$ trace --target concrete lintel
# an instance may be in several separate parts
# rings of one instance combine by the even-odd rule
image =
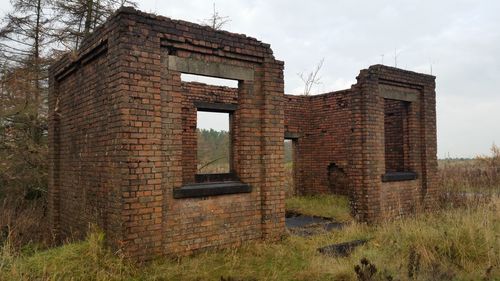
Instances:
[[[418,97],[416,93],[412,93],[394,90],[393,89],[389,90],[380,89],[380,96],[386,99],[400,100],[401,101],[413,102],[417,101]]]
[[[253,81],[254,79],[254,73],[253,69],[236,66],[220,63],[212,62],[208,62],[200,60],[189,58],[183,58],[175,56],[168,56],[168,68],[172,70],[178,71],[183,73],[201,75],[219,78],[223,78],[236,80]]]
[[[202,111],[219,112],[233,112],[237,110],[237,105],[233,104],[214,103],[202,102],[195,101],[194,104],[197,108],[197,109]]]
[[[293,132],[285,131],[284,136],[285,139],[297,139],[301,137],[302,136],[298,133]]]

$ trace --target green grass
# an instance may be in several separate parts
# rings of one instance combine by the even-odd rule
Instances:
[[[489,204],[473,208],[454,209],[403,219],[374,226],[352,223],[344,229],[318,235],[307,238],[291,236],[275,243],[261,242],[247,242],[241,248],[204,252],[193,256],[176,259],[162,258],[142,267],[133,266],[104,249],[102,245],[102,235],[94,233],[90,235],[86,241],[68,244],[60,247],[27,255],[15,256],[8,252],[0,256],[0,280],[218,280],[231,277],[235,280],[357,280],[353,268],[364,256],[377,267],[377,280],[387,280],[385,275],[391,275],[396,280],[482,280],[487,276],[496,281],[500,275],[500,199],[496,198]],[[316,251],[317,247],[362,238],[371,239],[368,243],[354,251],[349,258],[332,258],[323,256]],[[327,199],[313,197],[306,200],[322,202]],[[409,277],[410,270],[413,277]]]
[[[297,196],[286,199],[286,207],[287,211],[291,211],[306,215],[334,218],[336,220],[340,222],[346,222],[352,220],[348,197],[343,196],[331,195],[311,195],[307,196]]]

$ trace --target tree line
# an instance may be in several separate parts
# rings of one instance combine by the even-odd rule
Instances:
[[[212,129],[197,129],[197,157],[198,173],[229,172],[230,144],[230,137],[229,132],[222,130],[220,131]]]

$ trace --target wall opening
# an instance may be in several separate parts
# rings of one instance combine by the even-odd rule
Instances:
[[[297,195],[295,177],[296,179],[296,163],[295,159],[296,155],[295,148],[296,150],[296,140],[290,139],[285,139],[284,142],[284,181],[285,191],[286,197],[291,197]]]
[[[186,82],[191,82],[202,83],[215,86],[223,86],[227,87],[236,88],[238,87],[238,80],[228,79],[215,77],[211,77],[193,74],[191,74],[181,73],[181,81]]]
[[[185,89],[187,89],[185,115],[183,122],[184,136],[184,145],[183,158],[186,162],[183,176],[184,184],[195,183],[232,181],[238,180],[233,165],[233,157],[234,149],[232,145],[234,132],[233,123],[233,117],[237,108],[235,100],[239,86],[238,80],[193,74],[181,73],[181,80],[184,84]],[[195,112],[191,111],[194,107]]]
[[[385,167],[386,173],[405,172],[409,171],[409,130],[408,121],[409,123],[408,113],[410,102],[388,99],[384,99],[384,129],[385,151]]]
[[[231,146],[230,113],[222,112],[210,112],[201,110],[197,110],[197,162],[197,174],[225,174],[231,172]]]

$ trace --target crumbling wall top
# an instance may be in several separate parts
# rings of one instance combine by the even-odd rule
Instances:
[[[122,7],[101,26],[96,29],[84,42],[78,51],[66,54],[51,66],[50,72],[57,75],[76,65],[80,64],[89,54],[94,53],[96,48],[106,49],[108,43],[110,32],[115,31],[124,33],[131,32],[133,26],[141,24],[149,27],[150,33],[141,35],[145,36],[154,36],[159,37],[161,46],[165,48],[179,48],[203,54],[230,58],[232,59],[260,63],[267,59],[275,60],[270,44],[264,43],[252,37],[244,35],[221,30],[216,30],[210,27],[181,20],[176,20],[166,17],[140,11],[132,7]],[[283,64],[282,60],[277,62]]]

